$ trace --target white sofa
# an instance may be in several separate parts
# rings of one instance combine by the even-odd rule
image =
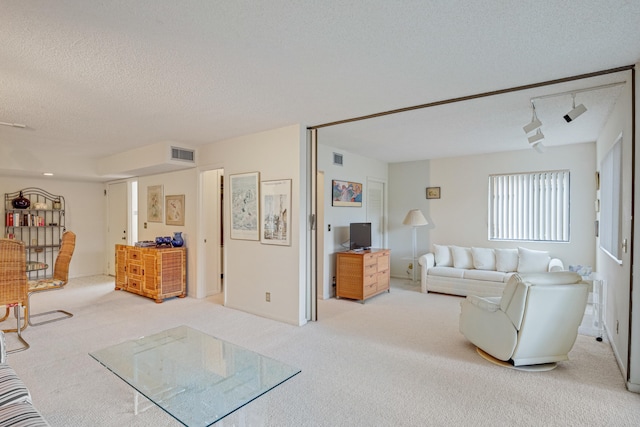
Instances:
[[[510,277],[515,273],[538,273],[564,270],[563,262],[559,259],[551,257],[547,251],[532,250],[520,247],[515,249],[467,247],[434,244],[434,251],[423,255],[417,260],[421,268],[421,291],[425,293],[436,292],[463,296],[474,295],[485,297],[500,296]]]

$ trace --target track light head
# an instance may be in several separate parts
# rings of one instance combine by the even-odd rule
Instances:
[[[544,139],[544,135],[540,129],[538,129],[536,133],[533,135],[528,137],[528,140],[530,144],[533,144]]]
[[[542,125],[542,124],[539,119],[536,118],[538,117],[534,117],[531,122],[523,127],[523,129],[525,133],[529,133],[538,128]]]
[[[542,125],[541,121],[537,118],[536,109],[535,110],[535,105],[532,100],[531,105],[532,103],[532,117],[531,122],[523,127],[524,132],[528,134],[529,133],[538,128]]]
[[[544,146],[542,142],[540,142],[533,144],[533,146],[534,150],[541,154],[545,152],[546,150],[546,146]]]
[[[575,102],[575,95],[573,95],[573,106],[572,110],[565,115],[564,118],[568,123],[574,120],[582,114],[587,111],[586,107],[582,104],[581,104],[576,107]]]

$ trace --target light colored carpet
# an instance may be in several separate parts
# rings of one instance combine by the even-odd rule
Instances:
[[[202,300],[173,298],[158,305],[149,299],[113,289],[113,279],[104,275],[72,280],[65,289],[34,296],[32,303],[34,313],[61,307],[76,314],[70,320],[29,328],[24,333],[32,348],[9,356],[9,362],[31,390],[36,406],[53,426],[176,426],[180,424],[154,405],[141,414],[133,415],[133,390],[88,355],[90,351],[183,324],[300,368],[303,372],[218,423],[225,426],[447,426],[451,425],[500,426],[640,426],[640,394],[628,393],[608,342],[598,342],[592,337],[580,335],[569,359],[550,372],[532,373],[498,367],[482,359],[458,331],[460,297],[419,293],[417,288],[394,279],[391,290],[362,304],[344,299],[319,301],[320,321],[297,327],[220,306],[218,296]],[[12,334],[8,334],[9,346],[17,345]]]

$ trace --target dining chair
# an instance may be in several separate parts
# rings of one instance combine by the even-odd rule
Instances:
[[[28,349],[30,346],[21,335],[21,313],[20,306],[24,307],[25,317],[28,317],[28,288],[26,268],[26,255],[25,246],[22,241],[1,238],[0,241],[0,305],[7,306],[7,311],[13,307],[17,321],[16,329],[8,329],[3,332],[16,332],[19,340],[24,346],[7,352],[12,353]]]
[[[49,291],[63,289],[68,281],[69,267],[75,247],[76,237],[75,233],[69,231],[65,231],[62,236],[60,249],[56,258],[52,277],[28,282],[28,305],[30,308],[30,299],[33,294]],[[25,315],[27,323],[32,326],[36,326],[65,319],[73,316],[73,314],[67,311],[58,309],[36,314],[31,314]],[[61,313],[61,315],[51,319],[35,323],[31,321],[31,318],[36,317],[54,314],[55,313]]]

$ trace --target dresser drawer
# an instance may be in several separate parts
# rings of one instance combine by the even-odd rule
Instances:
[[[141,280],[136,278],[132,278],[130,277],[128,282],[127,285],[127,290],[133,290],[140,291],[142,287],[141,284]]]
[[[375,274],[369,274],[364,276],[363,280],[363,284],[365,285],[376,284],[378,280],[377,281],[378,276],[377,273],[373,273]]]
[[[142,275],[142,269],[141,265],[134,263],[129,263],[128,266],[128,274],[133,275]]]
[[[374,281],[372,283],[364,284],[363,289],[363,297],[365,298],[374,294],[378,291],[377,283],[378,282]]]

